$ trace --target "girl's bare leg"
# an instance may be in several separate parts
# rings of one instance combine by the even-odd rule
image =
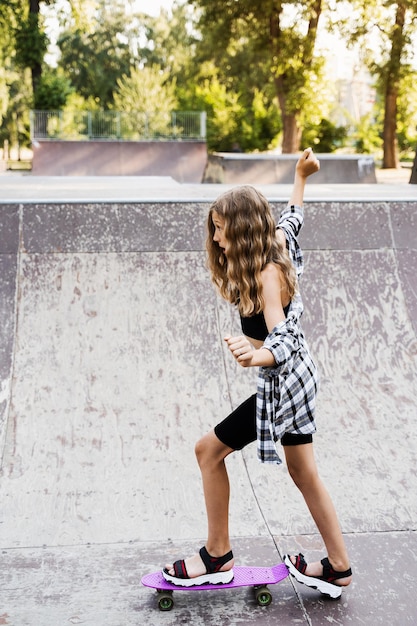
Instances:
[[[229,535],[229,505],[230,491],[228,475],[224,460],[233,450],[221,442],[212,430],[196,444],[195,450],[202,476],[208,523],[208,536],[205,548],[211,556],[220,557],[228,553],[231,549]],[[198,553],[185,560],[188,576],[193,578],[206,574],[206,569]],[[232,558],[220,570],[230,570],[234,563]],[[171,563],[165,567],[171,574],[175,574]]]
[[[329,560],[334,569],[339,572],[343,572],[349,568],[349,559],[336,512],[331,499],[324,485],[319,477],[313,451],[313,443],[301,445],[284,447],[288,469],[293,481],[300,490],[321,535],[327,550]],[[320,562],[309,563],[305,575],[310,576],[322,576],[323,568]],[[349,585],[352,576],[335,581],[335,583],[344,586]],[[294,564],[296,559],[291,557]]]

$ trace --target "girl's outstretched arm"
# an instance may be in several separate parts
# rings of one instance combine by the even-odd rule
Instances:
[[[304,197],[304,192],[305,186],[308,176],[319,171],[320,167],[319,161],[314,154],[311,148],[307,148],[303,152],[296,165],[295,172],[293,190],[289,202],[290,205],[297,205],[302,206]]]

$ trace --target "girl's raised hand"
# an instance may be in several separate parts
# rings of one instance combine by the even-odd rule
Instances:
[[[320,163],[316,156],[311,148],[306,148],[303,152],[296,165],[296,173],[305,178],[312,174],[317,172],[320,168]]]

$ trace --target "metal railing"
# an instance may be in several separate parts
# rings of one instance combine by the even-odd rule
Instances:
[[[46,111],[32,110],[30,114],[31,141],[42,140],[62,140],[66,141],[85,140],[113,140],[136,141],[163,140],[183,141],[206,140],[206,113],[202,111],[174,111],[169,114],[158,112],[147,113],[143,112],[91,111]]]

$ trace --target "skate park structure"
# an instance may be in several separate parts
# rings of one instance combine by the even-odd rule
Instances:
[[[240,331],[236,312],[217,297],[205,266],[205,220],[210,202],[230,185],[180,184],[167,177],[83,177],[1,176],[0,181],[0,466],[0,623],[18,626],[85,624],[92,626],[168,625],[182,623],[193,625],[352,624],[403,626],[417,623],[414,582],[416,576],[417,464],[416,436],[417,390],[417,188],[413,185],[337,185],[308,183],[305,199],[305,225],[301,238],[306,263],[301,285],[305,304],[303,326],[321,375],[315,447],[319,471],[335,502],[350,553],[354,578],[339,602],[331,602],[288,578],[272,588],[273,602],[267,609],[256,607],[248,590],[179,594],[173,612],[159,613],[152,591],[140,586],[141,577],[170,561],[193,554],[205,541],[206,525],[202,488],[193,450],[195,441],[255,390],[256,372],[241,370],[225,351],[223,335]],[[321,540],[285,467],[260,466],[253,445],[227,460],[231,484],[230,527],[236,561],[241,565],[274,565],[288,552],[303,552],[309,560],[324,556]],[[276,217],[287,202],[291,185],[259,185],[272,204]]]

